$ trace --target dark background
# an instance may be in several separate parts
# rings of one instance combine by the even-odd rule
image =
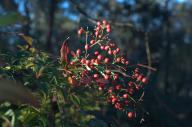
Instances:
[[[140,113],[140,117],[134,120],[130,121],[118,118],[115,114],[113,120],[109,120],[109,122],[114,122],[114,118],[117,126],[122,127],[135,126],[158,127],[187,127],[191,126],[192,116],[192,60],[192,7],[192,0],[0,0],[0,50],[5,50],[16,51],[16,45],[22,43],[22,40],[16,36],[16,33],[23,33],[34,38],[36,47],[41,50],[59,55],[59,48],[63,40],[70,36],[71,49],[72,48],[76,49],[79,45],[76,34],[81,25],[85,28],[87,26],[91,26],[98,20],[105,19],[111,23],[112,29],[111,37],[116,41],[120,47],[134,62],[146,64],[147,63],[146,42],[148,42],[151,56],[152,67],[156,67],[157,71],[152,73],[150,79],[150,83],[146,88],[145,96]]]

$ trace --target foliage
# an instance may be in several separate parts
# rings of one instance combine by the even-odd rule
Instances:
[[[1,77],[10,81],[2,81],[1,86],[5,91],[5,87],[9,88],[2,99],[7,102],[1,103],[0,108],[1,120],[4,126],[70,126],[68,127],[77,126],[82,127],[90,125],[91,126],[102,126],[90,124],[92,120],[97,119],[95,114],[90,112],[99,111],[102,107],[106,107],[108,102],[117,109],[123,111],[130,118],[136,117],[135,108],[142,101],[143,93],[139,92],[148,81],[148,79],[140,70],[138,65],[135,65],[129,62],[116,45],[108,36],[111,30],[110,25],[104,20],[102,24],[99,21],[93,32],[90,30],[84,30],[82,27],[78,32],[80,39],[80,43],[85,46],[81,49],[77,49],[77,51],[73,52],[68,45],[68,39],[65,40],[60,50],[60,57],[55,56],[38,50],[33,47],[33,38],[21,34],[17,34],[27,42],[25,45],[18,45],[19,50],[16,54],[12,53],[1,53],[6,64],[0,68]],[[18,85],[14,81],[19,82],[24,85]],[[85,34],[85,39],[81,36]],[[11,83],[13,87],[8,87]],[[11,98],[7,95],[12,95]]]

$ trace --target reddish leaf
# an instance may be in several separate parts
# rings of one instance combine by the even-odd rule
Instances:
[[[70,50],[68,46],[68,39],[70,38],[67,38],[63,43],[61,49],[60,50],[60,54],[61,60],[66,62],[68,65],[69,60],[68,62],[68,56],[70,52]]]

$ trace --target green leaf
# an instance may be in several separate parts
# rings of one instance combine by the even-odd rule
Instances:
[[[77,105],[80,105],[80,99],[74,94],[70,95],[70,98],[73,103]]]
[[[25,17],[22,16],[18,13],[9,13],[5,15],[0,15],[0,26],[3,26],[10,25],[18,23],[23,22],[26,20]]]

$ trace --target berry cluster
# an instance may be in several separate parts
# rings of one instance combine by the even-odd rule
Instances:
[[[78,29],[78,36],[81,37],[84,35],[86,37],[83,49],[77,49],[75,53],[72,53],[72,57],[69,64],[67,65],[68,67],[67,73],[71,72],[70,73],[70,83],[75,86],[79,85],[96,87],[99,90],[104,92],[107,97],[108,102],[113,105],[117,109],[126,112],[128,117],[131,118],[137,116],[134,110],[136,105],[140,99],[134,99],[140,97],[143,85],[148,83],[148,78],[144,76],[144,75],[137,66],[132,66],[128,59],[122,53],[119,48],[114,42],[110,40],[109,35],[111,31],[111,26],[105,20],[101,22],[97,22],[97,26],[95,27],[94,32],[91,32],[82,28]],[[65,52],[61,50],[61,57]]]

